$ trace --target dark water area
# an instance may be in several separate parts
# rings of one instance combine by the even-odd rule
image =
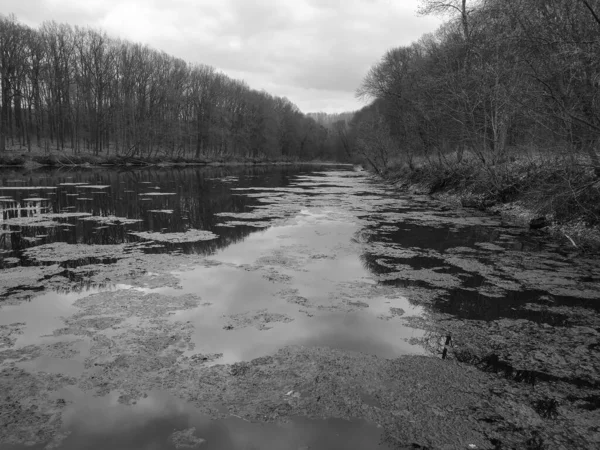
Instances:
[[[106,169],[0,173],[0,369],[14,367],[33,373],[75,377],[80,388],[63,388],[58,398],[68,399],[62,417],[61,436],[54,449],[130,448],[134,449],[177,448],[173,436],[183,436],[193,448],[220,449],[341,449],[380,448],[382,430],[373,422],[328,417],[319,419],[296,416],[273,423],[245,420],[227,412],[236,411],[235,403],[214,406],[224,416],[217,419],[198,406],[179,385],[163,391],[165,367],[154,368],[157,356],[183,371],[239,364],[269,356],[288,346],[323,347],[391,359],[413,354],[441,358],[443,343],[450,335],[454,346],[449,355],[490,372],[489,360],[497,366],[525,369],[545,380],[577,381],[580,385],[593,386],[598,377],[596,331],[600,329],[600,264],[596,259],[573,255],[541,236],[481,212],[449,207],[426,196],[403,193],[349,166],[295,167],[200,167],[133,170]],[[583,351],[590,362],[582,369],[576,365]],[[373,408],[373,399],[364,394],[362,408]],[[293,403],[288,388],[277,397]],[[0,444],[0,449],[19,449],[23,446]],[[556,364],[557,348],[563,358]]]
[[[291,169],[205,167],[194,168],[143,170],[94,169],[90,170],[55,170],[23,176],[16,172],[0,175],[0,206],[2,214],[2,230],[15,232],[1,235],[1,248],[6,252],[15,252],[36,245],[54,242],[93,244],[100,245],[140,241],[127,232],[143,231],[166,232],[184,232],[189,229],[199,229],[219,232],[219,240],[178,245],[177,250],[186,253],[208,254],[245,238],[252,230],[242,226],[227,228],[217,226],[223,221],[215,213],[240,211],[257,202],[238,194],[231,188],[287,186],[290,174],[306,172],[310,169]],[[34,222],[19,222],[19,218],[29,218],[46,213],[59,214],[55,221],[64,226],[45,227]],[[116,217],[111,224],[71,217],[77,213],[89,214],[93,217]],[[150,250],[154,252],[169,252],[174,248],[169,246]],[[136,220],[140,222],[120,224],[119,219]]]

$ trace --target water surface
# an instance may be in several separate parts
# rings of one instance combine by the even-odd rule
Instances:
[[[582,345],[577,326],[598,326],[600,274],[597,261],[574,257],[556,246],[496,217],[443,205],[425,196],[403,194],[351,167],[197,168],[124,171],[52,171],[27,174],[4,172],[0,181],[0,270],[4,343],[0,350],[2,366],[14,363],[25,370],[78,377],[80,387],[96,386],[90,391],[72,390],[60,394],[71,399],[63,414],[63,429],[68,435],[58,448],[100,448],[94,443],[111,439],[111,448],[167,448],[171,432],[195,427],[195,436],[204,439],[203,448],[364,448],[378,446],[380,434],[377,424],[361,421],[319,420],[296,417],[286,424],[252,424],[227,415],[228,405],[219,406],[225,417],[216,421],[166,391],[152,389],[146,397],[99,387],[98,377],[119,388],[119,377],[143,376],[125,364],[112,374],[102,370],[123,358],[147,357],[151,362],[153,352],[186,367],[238,363],[272,355],[285,346],[328,347],[386,358],[426,354],[439,358],[448,334],[457,342],[456,357],[496,351],[517,367],[540,370],[567,381],[595,378],[599,370],[593,362],[582,372],[569,362],[569,347]],[[522,348],[531,338],[546,343],[550,335],[564,351],[564,367],[547,365],[557,348],[540,349],[533,362]],[[488,348],[488,337],[508,329],[515,338],[497,340],[503,347]]]

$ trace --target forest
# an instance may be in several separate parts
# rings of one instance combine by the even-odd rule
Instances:
[[[357,91],[358,96],[372,101],[350,119],[336,122],[334,128],[341,142],[352,154],[365,160],[374,171],[388,178],[396,178],[427,184],[431,191],[453,188],[462,189],[466,203],[488,204],[509,201],[526,196],[542,214],[568,218],[576,217],[588,223],[600,223],[600,162],[598,156],[600,129],[600,2],[596,0],[421,0],[420,14],[442,14],[448,20],[434,33],[425,35],[410,45],[389,49],[369,71]]]
[[[436,32],[425,35],[412,45],[390,49],[370,70],[358,90],[358,96],[375,100],[355,115],[348,123],[357,151],[364,153],[378,170],[386,170],[395,158],[404,158],[409,165],[414,156],[442,157],[452,150],[460,157],[467,151],[486,164],[502,160],[510,149],[530,147],[567,150],[571,153],[585,152],[595,165],[599,164],[596,149],[600,135],[600,8],[598,0],[423,0],[421,10],[422,14],[446,14],[452,17]]]
[[[249,87],[206,65],[189,63],[143,45],[115,39],[98,30],[48,22],[35,30],[10,17],[0,17],[0,159],[12,163],[30,152],[62,156],[67,163],[92,154],[116,163],[134,160],[209,161],[320,160],[362,163],[384,178],[425,184],[430,192],[455,188],[462,190],[462,204],[483,206],[527,197],[535,207],[536,213],[560,220],[575,219],[588,224],[600,224],[600,162],[598,154],[600,131],[600,1],[594,0],[421,0],[419,13],[442,15],[446,20],[436,32],[424,35],[416,42],[388,50],[368,71],[355,95],[369,104],[358,111],[339,114],[302,113],[292,102]]]
[[[304,114],[289,100],[252,89],[242,81],[232,79],[210,66],[190,63],[143,45],[115,39],[98,30],[48,22],[35,30],[18,22],[17,18],[0,16],[0,85],[1,93],[0,138],[0,157],[6,156],[6,150],[21,153],[61,154],[66,161],[76,161],[83,155],[144,159],[169,158],[173,160],[214,160],[231,158],[281,160],[343,159],[345,154],[335,155],[334,135],[312,118]]]

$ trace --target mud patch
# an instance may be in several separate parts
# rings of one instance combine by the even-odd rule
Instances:
[[[120,284],[126,284],[136,287],[151,288],[180,287],[180,278],[171,272],[189,270],[194,267],[205,265],[214,265],[211,261],[188,255],[142,254],[135,251],[111,264],[89,264],[84,266],[67,269],[69,275],[61,280],[64,284],[63,289],[68,290],[91,286],[102,287]]]
[[[64,320],[67,327],[54,331],[55,336],[68,335],[86,336],[91,342],[90,354],[85,361],[85,372],[78,382],[79,387],[103,395],[114,391],[120,393],[119,402],[130,404],[145,396],[148,389],[161,389],[164,383],[159,374],[163,369],[174,366],[184,352],[193,350],[191,339],[193,328],[191,324],[175,321],[170,321],[166,317],[178,311],[191,309],[198,306],[200,298],[191,294],[174,297],[154,293],[148,294],[132,289],[94,294],[77,300],[74,304],[81,311]],[[138,381],[151,379],[145,385]]]
[[[274,355],[232,365],[198,369],[192,380],[186,381],[176,395],[192,400],[201,409],[214,402],[226,405],[230,413],[251,421],[283,421],[295,416],[351,418],[358,416],[383,426],[385,442],[399,448],[418,445],[423,448],[464,448],[465,442],[484,449],[493,449],[492,440],[499,437],[508,448],[526,448],[525,443],[535,433],[547,442],[568,442],[575,437],[578,443],[585,443],[579,433],[570,436],[566,427],[556,432],[552,423],[546,424],[530,405],[536,393],[522,399],[508,381],[490,378],[487,374],[456,362],[424,357],[404,357],[393,360],[380,359],[367,355],[321,348],[305,348],[293,347],[284,349]],[[182,381],[190,375],[186,373],[177,377]],[[220,387],[227,384],[224,392]]]
[[[271,329],[274,323],[280,322],[283,323],[288,323],[294,320],[285,314],[271,313],[264,309],[262,310],[252,311],[225,316],[228,320],[228,322],[223,328],[227,330],[234,330],[252,326],[262,331]]]
[[[199,448],[202,444],[206,442],[204,439],[194,436],[197,428],[193,427],[188,429],[174,432],[170,435],[169,440],[176,449],[188,449]]]
[[[482,250],[477,252],[472,250],[459,247],[449,249],[443,257],[444,261],[466,272],[481,276],[488,285],[493,287],[489,291],[501,294],[501,290],[517,291],[524,290],[536,290],[545,291],[552,295],[574,297],[584,299],[596,299],[600,290],[600,284],[593,275],[590,282],[583,284],[579,281],[583,274],[594,274],[599,272],[595,265],[583,259],[571,259],[555,254],[544,252],[529,253],[520,251],[508,250],[491,243],[483,244],[479,243],[475,244]]]
[[[55,227],[62,226],[62,224],[56,221],[46,218],[42,216],[34,216],[32,217],[20,217],[10,218],[3,221],[3,225],[9,227],[9,226],[30,227],[50,228]]]
[[[262,220],[266,219],[281,218],[286,216],[282,214],[278,215],[268,211],[264,210],[259,210],[251,212],[226,212],[216,213],[215,216],[224,217],[230,217],[235,219],[252,220]]]
[[[31,345],[15,349],[0,351],[0,365],[7,361],[20,362],[29,361],[44,356],[61,359],[70,359],[78,355],[79,351],[73,347],[79,344],[82,340],[74,340],[76,341],[63,342],[59,342],[51,344],[37,345]]]
[[[15,323],[7,325],[0,325],[0,350],[8,348],[14,346],[18,336],[23,334],[23,329],[26,324],[24,323]]]
[[[215,226],[222,227],[230,227],[243,226],[257,228],[267,228],[274,225],[274,222],[260,221],[236,221],[234,220],[216,224]]]
[[[65,319],[66,326],[53,332],[54,336],[74,335],[87,337],[92,340],[91,355],[85,362],[86,367],[96,364],[96,358],[121,352],[139,352],[140,364],[144,361],[142,351],[149,347],[159,351],[165,348],[164,344],[171,345],[182,340],[186,343],[190,343],[191,326],[174,323],[167,323],[165,317],[177,311],[191,309],[198,305],[199,298],[190,294],[177,297],[173,297],[157,294],[147,294],[132,289],[94,294],[78,300],[73,305],[81,309],[81,311]],[[36,351],[44,354],[44,347]],[[171,336],[167,335],[171,330],[175,334]],[[65,345],[71,345],[74,343],[59,343]],[[151,356],[145,354],[150,360]]]
[[[153,293],[148,294],[134,289],[127,289],[93,294],[77,300],[73,305],[83,310],[68,318],[73,323],[77,323],[89,316],[114,316],[125,318],[134,316],[145,319],[160,318],[170,315],[177,311],[191,309],[197,307],[201,298],[193,294],[188,294],[176,297]]]
[[[281,249],[273,252],[272,254],[260,257],[256,260],[255,265],[259,267],[268,266],[279,267],[296,270],[301,270],[308,260],[308,258],[295,254],[292,252]]]
[[[180,233],[168,233],[146,232],[130,232],[129,234],[145,240],[168,243],[183,243],[205,241],[217,239],[219,236],[209,231],[193,229]]]
[[[505,250],[505,248],[495,244],[488,242],[483,242],[479,243],[475,243],[474,245],[482,249],[495,252],[501,252]]]
[[[29,299],[44,290],[44,284],[45,280],[61,273],[62,269],[57,265],[40,267],[17,267],[0,270],[0,298],[2,299],[0,305],[13,305]]]
[[[560,448],[559,441],[564,447],[593,448],[600,443],[600,435],[591,424],[600,420],[600,411],[588,409],[583,399],[600,393],[597,374],[600,369],[597,356],[600,325],[597,316],[584,309],[569,307],[564,308],[531,304],[526,308],[537,312],[565,316],[565,326],[553,326],[522,319],[503,319],[491,321],[459,320],[452,315],[432,313],[423,318],[415,317],[404,319],[405,323],[429,330],[420,343],[432,353],[470,364],[482,371],[510,381],[510,391],[513,398],[522,397],[537,413],[531,417],[539,417],[545,422],[542,426],[545,435],[542,440],[547,448]],[[560,405],[549,416],[546,409],[539,410],[536,405]],[[575,439],[568,445],[568,439]]]
[[[84,390],[89,390],[100,396],[116,391],[119,395],[118,402],[125,404],[135,404],[139,399],[147,397],[149,391],[156,389],[163,390],[172,385],[172,381],[163,376],[173,368],[181,366],[186,360],[181,358],[184,352],[193,350],[191,339],[193,328],[191,324],[158,319],[134,321],[134,324],[127,324],[115,332],[95,334],[92,338],[92,344],[89,357],[85,361],[85,371],[77,385]]]
[[[53,392],[68,385],[74,385],[77,380],[67,377],[42,373],[33,374],[17,368],[13,367],[4,369],[0,373],[0,421],[3,425],[0,429],[0,442],[7,444],[31,446],[52,441],[59,433],[62,423],[61,418],[62,412],[66,406],[66,401],[53,397]]]
[[[299,290],[294,288],[292,289],[285,289],[278,292],[274,295],[284,300],[289,303],[296,304],[300,306],[307,307],[313,307],[314,303],[308,299],[304,297],[299,295]]]
[[[34,296],[42,294],[46,290],[54,290],[64,292],[83,291],[93,288],[105,288],[122,284],[150,289],[167,287],[180,288],[180,279],[177,273],[201,266],[213,266],[221,263],[192,255],[144,254],[139,251],[140,247],[135,245],[115,246],[110,250],[100,246],[74,246],[75,252],[70,254],[68,244],[55,244],[30,253],[43,262],[57,257],[66,268],[58,265],[10,268],[0,271],[0,297],[5,297],[1,304],[17,304]],[[96,258],[79,259],[82,255],[113,256],[115,250],[123,252],[116,261],[110,264],[98,263]],[[72,255],[76,264],[68,262]],[[56,255],[52,251],[56,248],[60,249]]]
[[[391,307],[389,310],[389,314],[385,315],[379,315],[378,318],[384,320],[390,320],[394,318],[403,316],[405,314],[405,310],[401,308],[395,308]]]
[[[108,185],[95,185],[83,184],[80,184],[76,185],[76,188],[87,189],[106,189],[111,187]]]
[[[409,266],[405,266],[404,270],[377,275],[377,280],[385,282],[423,282],[433,287],[449,289],[457,287],[461,285],[463,280],[451,274],[438,272],[430,269],[413,269]]]
[[[222,353],[212,353],[206,354],[198,353],[188,357],[182,357],[181,361],[184,363],[188,362],[191,366],[195,366],[203,364],[208,364],[217,361],[223,357]]]
[[[80,220],[87,221],[91,221],[95,222],[99,224],[108,225],[125,225],[137,223],[144,221],[141,219],[131,219],[123,217],[119,217],[110,215],[111,216],[95,216],[85,217]]]
[[[68,244],[60,242],[46,244],[27,249],[22,253],[33,262],[42,263],[54,262],[55,263],[71,261],[99,260],[110,258],[118,259],[127,257],[126,252],[131,250],[132,248],[125,244],[94,245],[76,244]]]
[[[284,274],[273,268],[267,268],[262,270],[262,277],[269,281],[273,283],[285,284],[289,284],[292,280],[291,276]]]

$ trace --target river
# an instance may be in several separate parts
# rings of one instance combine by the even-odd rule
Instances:
[[[118,170],[113,168],[1,173],[0,182],[0,396],[6,397],[0,415],[8,423],[0,433],[0,448],[98,449],[102,448],[309,449],[416,448],[491,448],[498,443],[540,438],[550,449],[555,444],[594,448],[599,430],[574,425],[584,420],[593,424],[598,413],[600,309],[600,262],[494,216],[445,204],[423,195],[405,193],[347,165],[288,167],[201,167]],[[518,398],[490,407],[493,388]],[[481,390],[461,398],[464,380],[476,380]],[[505,427],[516,415],[525,424],[508,432]],[[451,406],[464,401],[466,406],[458,413]],[[551,422],[561,416],[561,428]]]

